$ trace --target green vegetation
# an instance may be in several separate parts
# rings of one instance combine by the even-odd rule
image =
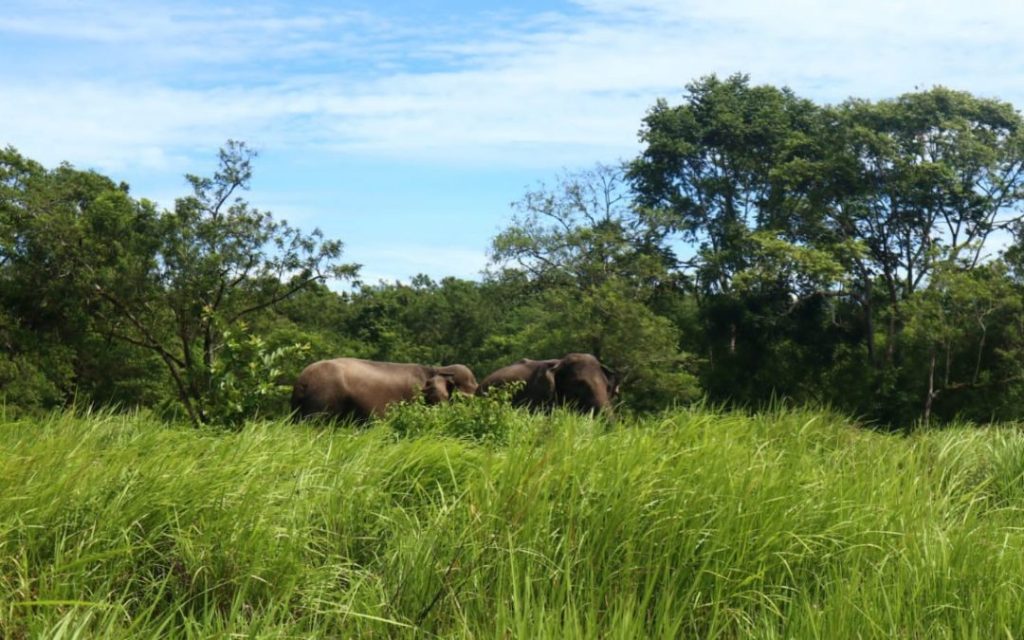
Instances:
[[[1016,427],[969,428],[965,425],[896,436],[866,430],[833,413],[782,409],[751,415],[698,407],[612,424],[567,414],[531,415],[482,400],[438,408],[406,406],[366,431],[257,421],[235,432],[168,425],[145,414],[55,413],[41,420],[5,417],[0,424],[0,638],[266,637],[723,638],[1011,638],[1024,636],[1024,509],[1024,436]]]
[[[753,85],[741,74],[700,78],[687,85],[678,105],[659,99],[640,123],[641,153],[626,163],[567,173],[527,191],[514,205],[506,227],[492,239],[490,268],[480,282],[415,276],[407,283],[365,283],[357,265],[343,263],[341,242],[289,226],[239,197],[251,180],[255,153],[243,143],[228,141],[212,177],[186,176],[192,191],[165,211],[108,177],[64,165],[50,170],[10,149],[0,150],[0,397],[12,411],[41,411],[71,406],[150,408],[162,416],[234,428],[249,418],[284,415],[282,389],[312,360],[342,356],[432,364],[466,363],[479,377],[523,357],[548,358],[588,351],[621,375],[625,407],[651,413],[699,399],[745,409],[769,406],[775,399],[831,406],[891,428],[964,420],[983,422],[1024,419],[1024,118],[1011,104],[938,86],[875,102],[854,98],[837,105],[819,105],[785,88]]]

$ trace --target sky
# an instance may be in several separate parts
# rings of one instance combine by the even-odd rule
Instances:
[[[150,0],[143,2],[65,0],[5,0],[0,20],[0,142],[50,167],[65,161],[128,183],[133,194],[169,207],[189,190],[183,174],[212,175],[218,150],[228,139],[242,140],[259,152],[247,201],[308,231],[315,227],[345,243],[345,260],[362,264],[362,281],[407,280],[415,274],[479,278],[491,238],[508,224],[513,200],[564,173],[631,159],[642,150],[637,135],[646,112],[660,97],[679,105],[688,82],[709,74],[749,73],[752,83],[785,86],[819,103],[835,103],[852,96],[875,100],[941,85],[1024,106],[1024,0],[603,0],[491,2],[460,0],[305,2]]]

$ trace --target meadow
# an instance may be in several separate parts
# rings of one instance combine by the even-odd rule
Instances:
[[[0,638],[412,638],[1015,638],[1024,636],[1024,435],[1016,425],[981,428],[963,425],[899,435],[876,433],[829,411],[787,408],[752,414],[698,407],[612,423],[568,414],[532,415],[483,401],[436,408],[405,406],[368,430],[255,420],[234,433],[200,430],[138,414],[63,412],[40,418],[0,417]]]

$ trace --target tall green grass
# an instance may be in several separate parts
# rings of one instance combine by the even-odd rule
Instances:
[[[264,422],[228,434],[165,425],[145,416],[56,414],[44,420],[0,421],[0,638],[288,637],[659,638],[1012,638],[1024,636],[1024,439],[1016,428],[951,428],[900,437],[867,432],[830,413],[786,408],[753,416],[701,408],[615,424],[571,415],[533,416],[482,402],[440,408],[404,407],[368,430]]]

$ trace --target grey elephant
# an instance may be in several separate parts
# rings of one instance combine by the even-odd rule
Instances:
[[[556,406],[564,405],[585,413],[610,411],[613,400],[619,391],[619,378],[617,374],[599,361],[595,356],[585,353],[570,353],[559,359],[538,360],[524,359],[496,370],[490,374],[480,383],[478,394],[486,395],[489,390],[517,382],[525,383],[512,397],[513,405],[546,410]]]
[[[320,416],[343,419],[353,419],[360,422],[383,415],[391,404],[411,400],[421,395],[427,404],[437,404],[447,401],[455,391],[473,396],[477,389],[477,382],[470,368],[459,364],[439,367],[410,363],[381,362],[354,358],[337,358],[316,362],[306,367],[299,375],[293,386],[291,405],[294,417]]]

